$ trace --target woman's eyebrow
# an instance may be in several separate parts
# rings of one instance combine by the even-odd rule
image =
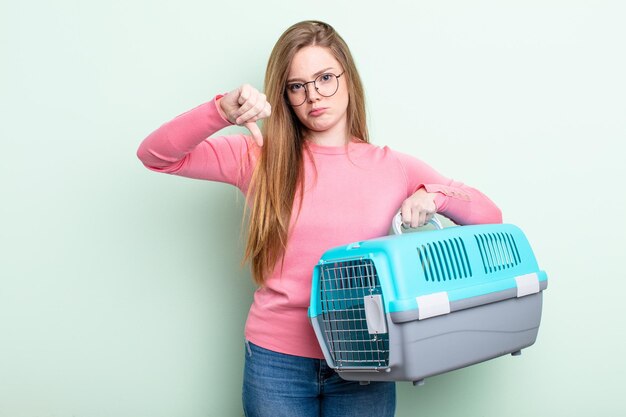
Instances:
[[[334,69],[334,67],[329,67],[324,69],[323,69],[313,74],[313,78],[315,78],[321,74],[332,69]],[[294,78],[286,80],[288,83],[296,81],[304,81],[303,79],[299,78]]]

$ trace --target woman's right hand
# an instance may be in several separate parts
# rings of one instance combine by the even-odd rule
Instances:
[[[259,146],[263,146],[263,138],[260,130],[256,122],[257,120],[269,117],[271,113],[271,105],[267,101],[266,96],[248,84],[247,83],[228,93],[220,99],[218,103],[221,109],[231,123],[245,126],[251,133],[254,140]]]

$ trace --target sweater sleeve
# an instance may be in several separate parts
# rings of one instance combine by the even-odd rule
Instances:
[[[462,183],[446,177],[442,175],[426,163],[414,157],[394,151],[404,171],[407,181],[407,198],[421,188],[432,193],[437,193],[435,200],[437,211],[460,225],[473,224],[502,223],[502,214],[500,209],[485,195],[478,190]]]
[[[218,96],[209,102],[200,105],[163,124],[144,139],[138,149],[137,156],[147,168],[154,171],[194,178],[228,183],[236,186],[243,190],[248,184],[255,158],[259,150],[251,137],[242,134],[236,135],[209,137],[214,133],[231,124],[219,114],[216,102],[222,96]]]

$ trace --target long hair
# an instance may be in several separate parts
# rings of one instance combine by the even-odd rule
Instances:
[[[326,46],[344,69],[349,95],[347,112],[348,134],[365,142],[369,142],[366,120],[364,90],[353,59],[346,43],[330,25],[319,21],[310,20],[297,23],[286,30],[277,41],[269,58],[265,78],[265,93],[272,108],[271,116],[263,121],[262,130],[264,142],[259,159],[252,175],[248,196],[251,207],[247,243],[244,259],[250,261],[254,281],[261,286],[283,256],[287,245],[289,228],[295,197],[298,192],[302,195],[304,189],[303,164],[303,152],[305,128],[296,116],[285,95],[285,91],[290,65],[295,54],[301,49],[308,46]]]

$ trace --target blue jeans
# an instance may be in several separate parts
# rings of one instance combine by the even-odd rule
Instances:
[[[243,404],[246,417],[369,417],[393,417],[395,410],[395,382],[372,382],[367,385],[362,385],[358,382],[344,380],[322,360],[301,357],[273,352],[246,341],[246,353],[243,386]]]

